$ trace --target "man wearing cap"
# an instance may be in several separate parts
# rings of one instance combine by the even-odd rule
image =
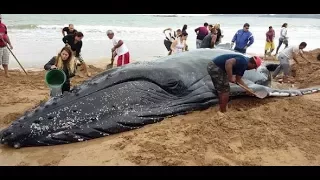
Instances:
[[[108,30],[107,32],[107,36],[111,39],[114,47],[111,49],[112,55],[111,64],[113,64],[115,55],[116,56],[118,56],[117,65],[117,67],[130,63],[130,56],[129,51],[127,47],[122,40],[117,38],[114,36],[114,32],[112,30]]]
[[[244,56],[240,54],[224,54],[226,55],[221,55],[215,58],[208,64],[207,69],[208,72],[211,77],[214,86],[218,93],[219,97],[220,112],[226,112],[226,109],[229,98],[230,87],[229,82],[236,83],[240,84],[249,89],[247,85],[242,81],[242,77],[245,71],[257,68],[261,65],[262,61],[259,57],[255,56],[249,58]]]
[[[231,43],[231,48],[233,48],[234,43],[236,44],[234,50],[235,50],[241,53],[246,53],[247,48],[251,46],[254,42],[254,38],[252,34],[249,30],[250,25],[247,23],[245,23],[243,27],[243,29],[238,30],[234,36]]]
[[[274,41],[273,41],[275,36],[275,32],[273,28],[271,27],[273,26],[269,26],[269,29],[266,33],[266,37],[265,52],[265,58],[267,55],[271,55],[271,54],[275,48]],[[270,50],[269,54],[268,51],[268,50]]]
[[[7,29],[6,25],[2,23],[2,17],[0,13],[0,64],[2,64],[5,73],[5,77],[9,77],[8,73],[9,55],[9,50],[7,48],[7,42],[9,46],[11,50],[13,47],[10,41],[9,37],[7,33]]]

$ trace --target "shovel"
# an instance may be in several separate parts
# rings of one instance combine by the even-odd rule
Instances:
[[[238,83],[235,83],[245,90],[249,92],[253,95],[261,99],[262,99],[268,96],[268,92],[267,91],[263,91],[253,92],[251,89],[247,88],[244,86]]]
[[[10,52],[17,62],[22,69],[25,73],[27,76],[28,74],[21,64],[16,57],[12,51],[9,47],[7,43],[7,41],[6,43],[2,37],[1,36],[1,40],[6,44],[6,46]]]

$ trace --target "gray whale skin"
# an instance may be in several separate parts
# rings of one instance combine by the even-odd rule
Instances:
[[[52,98],[35,109],[26,113],[15,121],[0,133],[0,143],[17,148],[31,146],[41,146],[65,144],[93,139],[139,128],[145,125],[161,121],[167,117],[186,114],[192,111],[205,109],[218,103],[218,98],[210,77],[207,72],[207,65],[213,58],[223,54],[236,52],[226,49],[199,49],[160,58],[156,60],[132,63],[125,66],[105,71],[75,87],[69,92],[59,97]],[[313,88],[294,90],[282,90],[270,88],[271,77],[268,65],[264,64],[256,70],[246,71],[243,78],[246,84],[255,91],[268,91],[269,96],[294,96],[317,92],[320,88]],[[231,83],[231,96],[236,97],[247,94],[238,86]]]

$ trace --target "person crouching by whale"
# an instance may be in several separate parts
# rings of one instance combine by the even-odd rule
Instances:
[[[248,86],[242,81],[242,77],[245,71],[258,68],[261,65],[262,61],[259,57],[255,56],[249,58],[239,54],[225,54],[215,58],[208,64],[207,69],[208,72],[211,77],[214,86],[218,93],[219,98],[220,112],[226,112],[227,104],[229,100],[229,96],[230,88],[229,82],[233,83],[237,83],[242,85],[248,88]]]
[[[75,34],[71,34],[64,36],[62,40],[65,44],[67,46],[71,48],[76,58],[80,63],[80,65],[83,69],[88,77],[92,76],[91,75],[91,74],[88,70],[87,66],[80,54],[82,46],[83,45],[82,40],[84,36],[82,32],[76,32]]]
[[[44,69],[48,71],[54,69],[58,69],[63,70],[66,75],[66,82],[63,84],[62,89],[62,93],[66,91],[70,91],[71,84],[69,79],[75,76],[75,58],[71,49],[72,48],[67,47],[63,47],[59,54],[56,56],[52,57],[50,61],[44,65]]]

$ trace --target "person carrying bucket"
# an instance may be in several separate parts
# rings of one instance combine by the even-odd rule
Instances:
[[[56,85],[60,86],[61,90],[61,93],[64,93],[66,91],[70,91],[71,84],[69,79],[75,76],[75,59],[72,52],[71,48],[67,47],[63,47],[59,54],[56,56],[52,57],[52,58],[49,62],[44,65],[44,69],[48,71],[46,75],[46,81],[49,86],[53,86]],[[52,71],[51,74],[48,72]]]

